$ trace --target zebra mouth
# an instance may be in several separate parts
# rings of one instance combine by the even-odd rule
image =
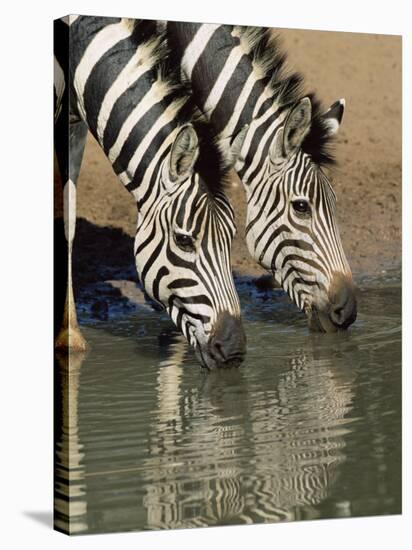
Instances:
[[[240,366],[244,359],[244,354],[235,354],[232,356],[224,359],[219,357],[198,345],[195,349],[195,353],[201,365],[201,367],[207,369],[208,371],[218,369],[225,369],[236,368]]]
[[[216,364],[217,368],[224,369],[234,368],[238,368],[243,361],[244,357],[243,355],[237,354],[223,360],[220,359],[215,357],[211,356]]]
[[[195,337],[196,341],[195,350],[198,359],[203,367],[209,370],[220,369],[226,369],[239,367],[246,355],[246,337],[240,316],[236,316],[226,311],[221,311],[211,330],[207,335],[200,331]]]
[[[337,331],[341,328],[332,321],[328,313],[319,310],[313,305],[305,308],[305,312],[307,316],[309,329],[314,332],[332,333]]]

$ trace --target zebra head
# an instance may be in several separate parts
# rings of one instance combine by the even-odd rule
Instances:
[[[306,312],[310,328],[328,332],[345,329],[356,319],[357,307],[351,271],[343,249],[337,223],[336,210],[336,196],[321,166],[330,159],[325,148],[330,140],[338,131],[344,111],[344,99],[334,103],[326,113],[317,114],[318,104],[312,105],[310,97],[305,97],[292,106],[282,110],[269,125],[261,143],[262,163],[246,180],[248,211],[246,234],[249,251],[261,265],[272,272],[276,280],[300,308]]]
[[[235,233],[234,212],[222,189],[223,168],[216,169],[220,161],[218,146],[203,138],[201,126],[188,123],[181,126],[171,133],[168,146],[160,159],[155,175],[156,181],[149,186],[145,196],[138,202],[139,210],[135,249],[136,265],[140,280],[146,292],[156,303],[165,308],[173,321],[194,348],[201,365],[207,368],[237,366],[244,359],[246,340],[241,320],[239,301],[233,281],[230,259],[231,246]]]

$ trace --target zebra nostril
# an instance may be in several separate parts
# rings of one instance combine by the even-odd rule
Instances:
[[[214,360],[219,363],[223,363],[226,361],[226,357],[224,352],[224,348],[223,343],[218,340],[219,341],[214,340],[210,347],[210,352]]]
[[[332,317],[333,321],[338,323],[339,324],[341,323],[344,312],[344,307],[337,307],[332,310]]]
[[[245,355],[245,350],[242,345],[240,348],[237,344],[235,345],[230,341],[226,342],[217,341],[213,341],[209,348],[209,353],[212,358],[216,363],[218,367],[223,368],[237,367],[243,362]]]
[[[330,312],[330,318],[333,323],[340,328],[345,329],[349,327],[355,320],[357,315],[357,305],[355,295],[352,289],[348,286],[341,288],[335,303],[332,306]]]

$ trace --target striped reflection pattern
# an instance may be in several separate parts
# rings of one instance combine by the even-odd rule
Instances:
[[[183,340],[171,345],[170,356],[162,364],[157,381],[158,399],[154,425],[149,440],[151,458],[144,464],[147,471],[146,494],[142,502],[147,511],[146,529],[201,527],[210,525],[247,524],[320,518],[318,507],[329,495],[339,476],[339,467],[346,461],[344,436],[351,421],[345,418],[352,409],[352,375],[345,372],[344,361],[337,361],[337,369],[329,372],[322,357],[308,351],[297,351],[283,367],[275,391],[261,392],[261,399],[249,408],[239,407],[225,412],[225,398],[242,387],[241,380],[221,396],[222,389],[218,382],[203,395],[196,392],[191,392],[191,398],[182,395],[184,344]],[[192,480],[187,482],[181,465],[183,455],[187,464],[193,463]],[[208,427],[203,430],[200,419],[205,407],[208,411]],[[181,451],[191,440],[193,459]],[[246,473],[249,462],[253,459],[255,473]],[[244,453],[233,454],[233,449],[244,448]]]
[[[235,231],[234,214],[224,192],[226,174],[232,165],[222,155],[220,146],[206,121],[192,101],[189,87],[180,81],[178,73],[171,63],[165,35],[157,32],[153,22],[114,18],[71,16],[56,23],[55,99],[56,127],[56,151],[65,188],[65,229],[70,256],[75,227],[75,202],[76,186],[87,130],[96,138],[125,188],[133,195],[137,206],[137,228],[134,250],[139,279],[148,296],[159,306],[166,309],[173,321],[196,350],[201,364],[206,367],[237,365],[244,358],[245,340],[240,318],[240,309],[230,267],[230,250]],[[67,159],[67,132],[64,127],[70,120],[69,140],[70,154]],[[226,336],[227,326],[232,331],[231,338]],[[70,43],[69,56],[65,49]]]
[[[356,318],[356,303],[352,286],[352,274],[343,250],[336,218],[336,198],[324,170],[334,162],[330,146],[339,129],[345,105],[344,99],[337,101],[324,113],[315,94],[303,95],[303,77],[296,73],[285,73],[285,57],[271,29],[239,26],[167,22],[167,37],[184,77],[190,81],[198,104],[221,138],[225,154],[230,157],[232,142],[242,133],[246,133],[235,168],[244,185],[247,199],[246,239],[250,253],[265,269],[269,270],[299,308],[304,309],[312,321],[319,311],[320,329],[347,328]],[[164,28],[164,23],[158,23],[158,29]]]

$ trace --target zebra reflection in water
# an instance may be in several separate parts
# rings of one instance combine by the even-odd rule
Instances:
[[[345,436],[349,429],[356,364],[347,365],[347,342],[321,338],[309,340],[305,347],[273,365],[273,373],[256,360],[255,368],[216,371],[199,382],[198,371],[194,375],[187,344],[182,338],[173,336],[173,342],[159,350],[164,362],[146,363],[154,368],[151,375],[134,369],[128,358],[135,349],[134,338],[124,338],[120,333],[109,338],[121,352],[108,356],[93,350],[83,366],[70,371],[66,368],[57,379],[56,412],[56,528],[73,533],[186,527],[224,524],[267,522],[315,518],[321,514],[320,504],[331,495],[346,457]],[[142,362],[147,352],[143,345],[139,350]],[[340,507],[335,515],[343,515]]]
[[[272,522],[285,520],[312,519],[319,516],[316,506],[326,499],[339,475],[339,467],[345,460],[346,415],[351,411],[353,370],[348,372],[344,357],[338,357],[334,365],[315,347],[299,351],[280,369],[277,384],[262,384],[258,391],[259,399],[252,404],[247,397],[250,385],[243,372],[227,373],[205,377],[203,388],[181,391],[185,370],[182,365],[186,344],[181,340],[171,346],[172,354],[159,371],[157,409],[149,436],[150,456],[144,465],[146,494],[143,502],[147,510],[147,529],[190,527],[236,523]]]

